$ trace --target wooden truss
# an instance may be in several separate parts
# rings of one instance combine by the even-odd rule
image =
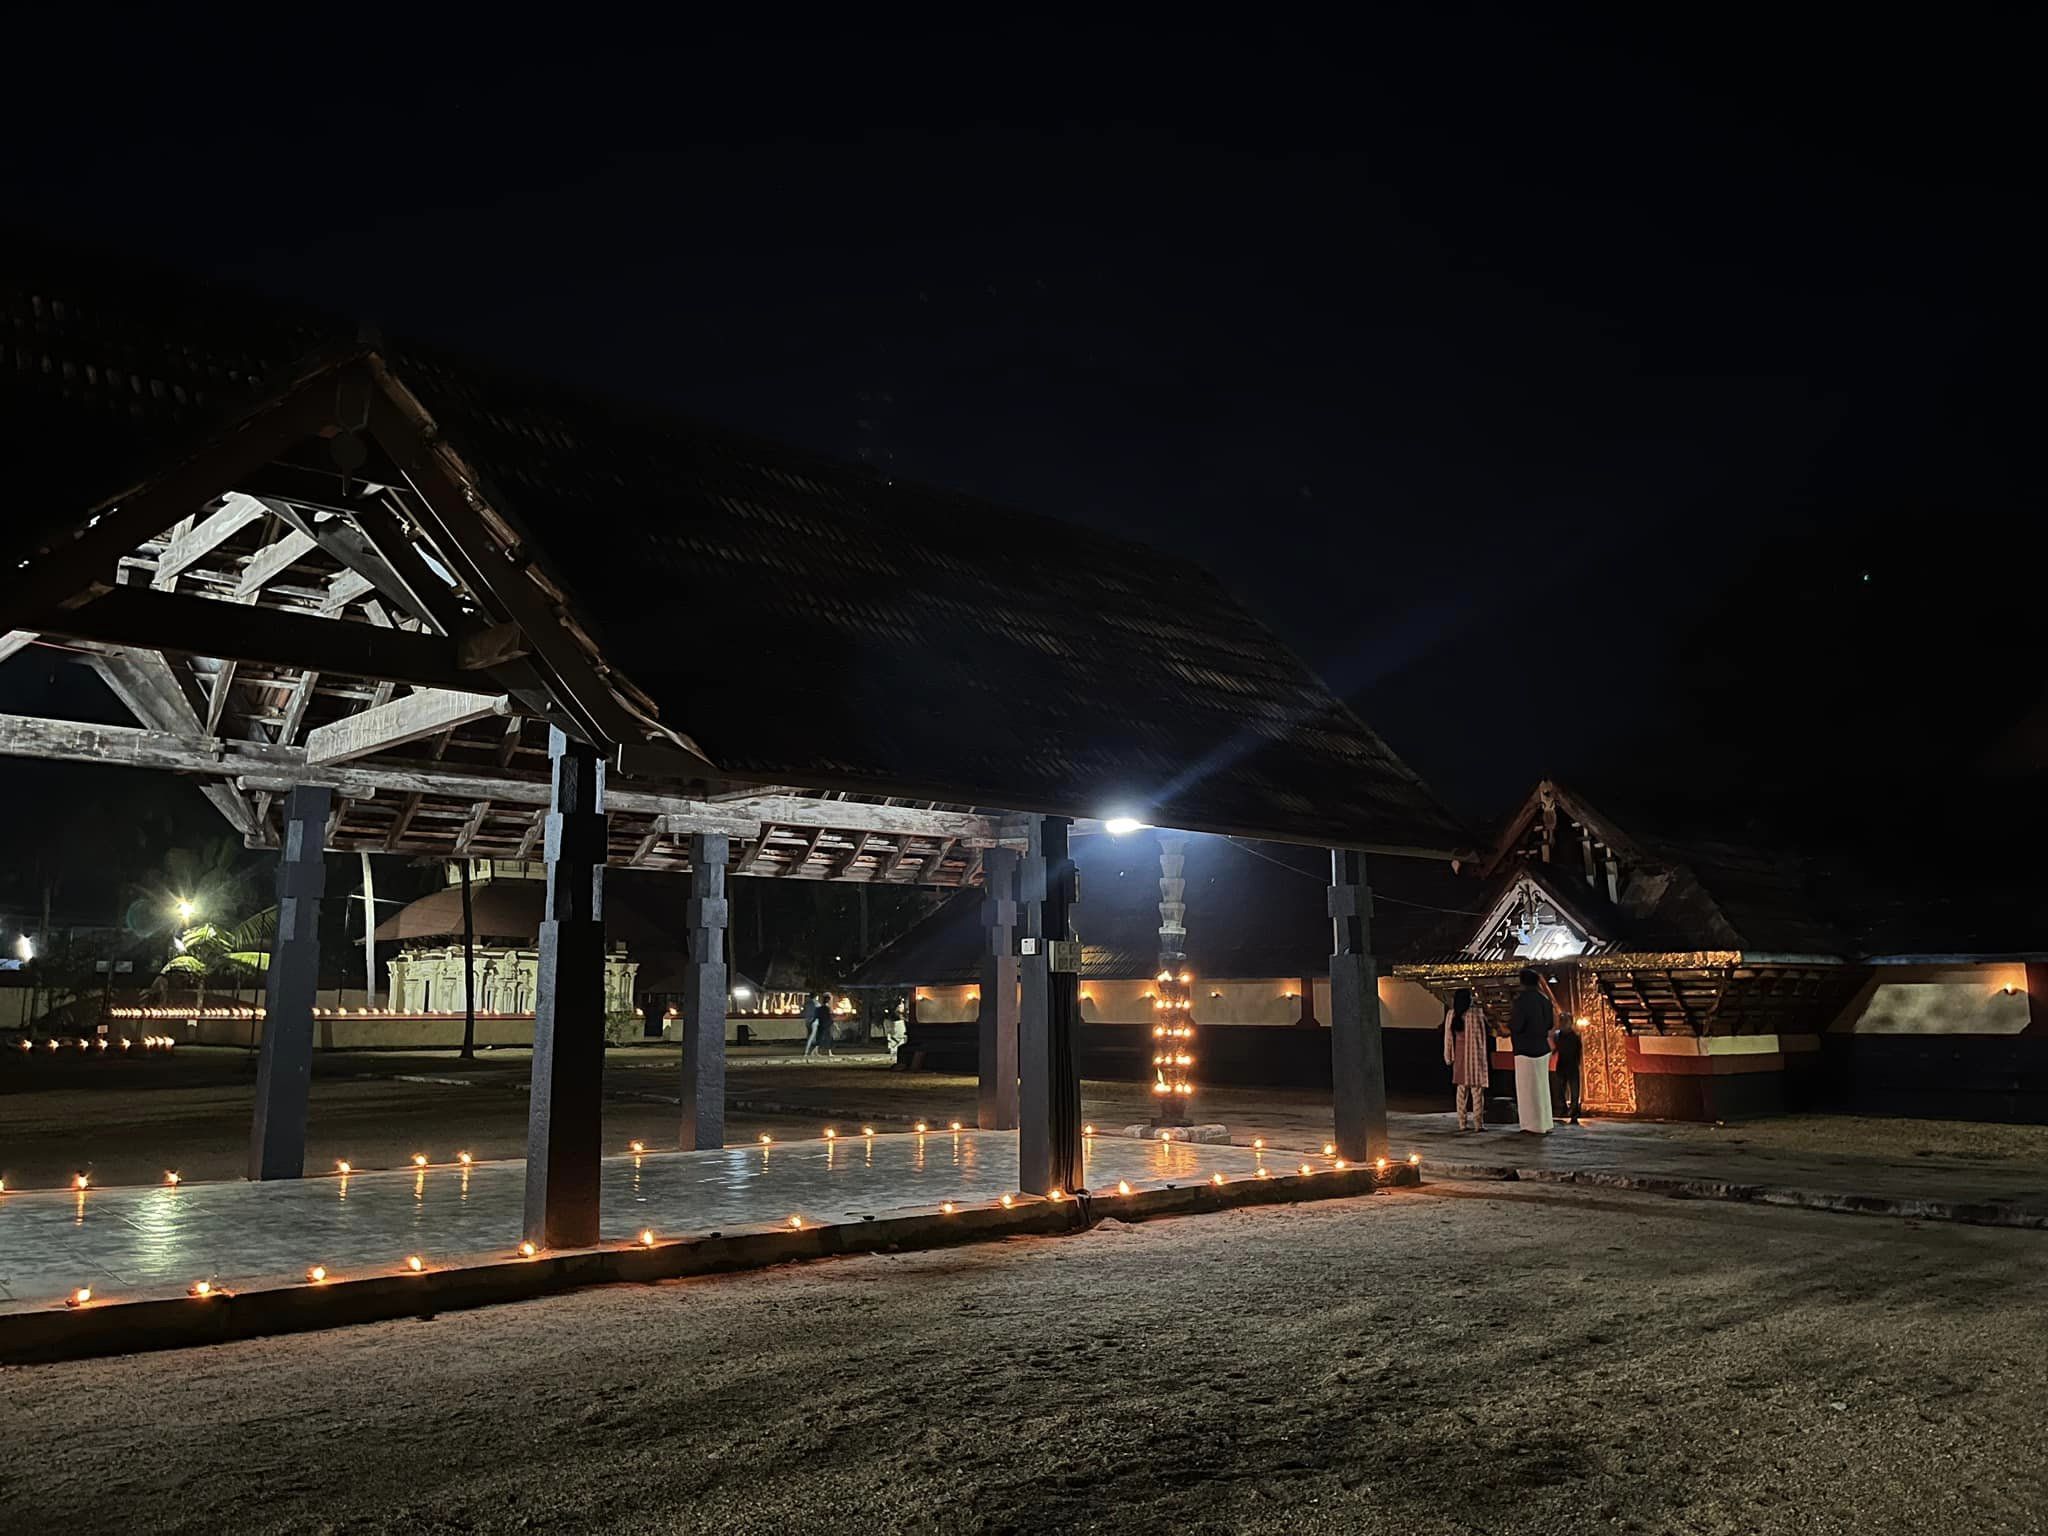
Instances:
[[[0,753],[161,769],[191,777],[249,844],[277,844],[284,793],[301,783],[333,789],[327,846],[426,857],[532,857],[549,797],[547,737],[552,726],[596,747],[613,763],[606,799],[613,865],[687,869],[691,833],[728,837],[735,874],[952,887],[977,882],[986,849],[1022,835],[968,806],[734,781],[601,656],[568,593],[376,354],[360,353],[321,364],[199,453],[97,509],[73,537],[53,543],[0,582],[0,661],[39,640],[81,653],[135,718],[132,729],[0,716]]]

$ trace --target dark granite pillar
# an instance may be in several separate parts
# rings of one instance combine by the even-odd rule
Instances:
[[[986,940],[981,963],[978,1054],[979,1083],[977,1124],[983,1129],[1009,1130],[1018,1128],[1019,1024],[1019,965],[1015,936],[1018,914],[1016,891],[1017,852],[995,847],[986,854],[983,912]]]
[[[1387,1154],[1386,1089],[1376,970],[1370,943],[1371,896],[1363,853],[1333,848],[1328,905],[1334,932],[1331,966],[1331,1037],[1335,1142],[1340,1155],[1357,1163]]]
[[[596,1243],[599,1232],[602,1073],[606,1040],[603,882],[607,853],[603,763],[594,748],[551,728],[552,799],[545,825],[547,888],[545,915],[540,927],[526,1178],[525,1236],[545,1248],[583,1247]]]
[[[689,945],[684,995],[681,1003],[682,1069],[680,1146],[687,1151],[724,1146],[725,1064],[728,983],[725,959],[725,939],[729,913],[726,891],[729,839],[723,834],[692,834],[689,839],[690,895],[687,911]]]
[[[1029,845],[1018,866],[1020,1009],[1019,1032],[1019,1126],[1020,1188],[1041,1195],[1055,1188],[1071,1192],[1085,1187],[1076,1035],[1079,1017],[1079,942],[1073,937],[1072,908],[1076,898],[1075,870],[1068,851],[1069,821],[1056,817],[1029,817]]]
[[[318,926],[325,881],[324,840],[333,791],[325,787],[299,786],[288,792],[283,809],[283,829],[277,873],[278,923],[266,977],[265,1013],[257,1070],[256,1098],[247,1177],[258,1180],[297,1178],[303,1174],[313,1033],[312,1010],[318,985],[320,957]]]

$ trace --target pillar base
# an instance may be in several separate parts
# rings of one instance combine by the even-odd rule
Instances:
[[[1121,1132],[1123,1136],[1146,1140],[1161,1140],[1205,1144],[1230,1144],[1231,1136],[1228,1127],[1221,1124],[1184,1124],[1172,1126],[1159,1126],[1148,1123],[1126,1125]]]

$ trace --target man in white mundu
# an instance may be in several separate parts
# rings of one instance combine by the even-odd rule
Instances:
[[[1526,969],[1520,973],[1521,990],[1514,1001],[1509,1025],[1514,1056],[1516,1095],[1521,1132],[1547,1135],[1553,1127],[1548,1066],[1555,1035],[1555,1008],[1541,988],[1541,978],[1536,970]]]

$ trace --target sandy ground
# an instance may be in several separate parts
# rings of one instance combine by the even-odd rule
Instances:
[[[942,1253],[836,1260],[744,1276],[599,1291],[489,1311],[172,1354],[16,1370],[0,1375],[0,1530],[203,1531],[1238,1532],[2036,1532],[2048,1529],[2046,1242],[2032,1234],[1511,1186],[1442,1186],[1367,1200],[1245,1211]]]

